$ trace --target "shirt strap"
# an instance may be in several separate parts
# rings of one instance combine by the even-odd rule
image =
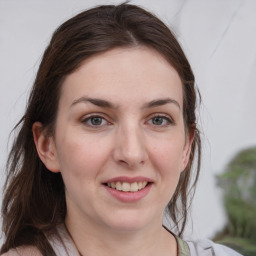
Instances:
[[[190,256],[190,250],[188,244],[180,238],[176,236],[175,236],[178,246],[178,256]]]

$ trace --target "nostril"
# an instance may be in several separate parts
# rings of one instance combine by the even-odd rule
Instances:
[[[124,166],[129,166],[129,165],[125,160],[121,160],[121,159],[117,162],[121,165]]]

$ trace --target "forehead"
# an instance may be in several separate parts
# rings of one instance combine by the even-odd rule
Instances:
[[[66,77],[62,87],[61,100],[65,99],[65,104],[81,96],[92,97],[105,98],[118,104],[123,104],[128,97],[131,100],[140,102],[154,100],[154,98],[173,97],[182,105],[182,82],[177,72],[163,56],[153,49],[144,46],[125,48],[116,48],[93,56],[85,60],[78,69]]]

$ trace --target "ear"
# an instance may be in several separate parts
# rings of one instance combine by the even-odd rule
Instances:
[[[34,123],[32,128],[34,140],[34,142],[36,146],[37,152],[39,157],[46,167],[49,170],[56,173],[60,171],[59,166],[54,138],[52,136],[48,136],[45,131],[44,131],[41,123],[39,122],[35,122],[37,123]]]
[[[194,139],[194,131],[191,131],[190,133],[186,135],[186,139],[183,151],[182,160],[182,170],[181,168],[182,172],[186,167],[188,163],[190,157],[191,149],[192,144]]]

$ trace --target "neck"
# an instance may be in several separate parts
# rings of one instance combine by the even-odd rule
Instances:
[[[105,228],[100,225],[98,227],[94,225],[91,227],[90,223],[85,223],[70,221],[67,217],[66,222],[67,228],[78,250],[82,256],[95,256],[93,255],[108,256],[110,255],[115,256],[123,255],[122,256],[138,255],[143,256],[159,255],[164,256],[177,255],[177,244],[175,238],[167,231],[162,226],[161,222],[157,225],[151,225],[140,230],[126,231],[122,231]]]

